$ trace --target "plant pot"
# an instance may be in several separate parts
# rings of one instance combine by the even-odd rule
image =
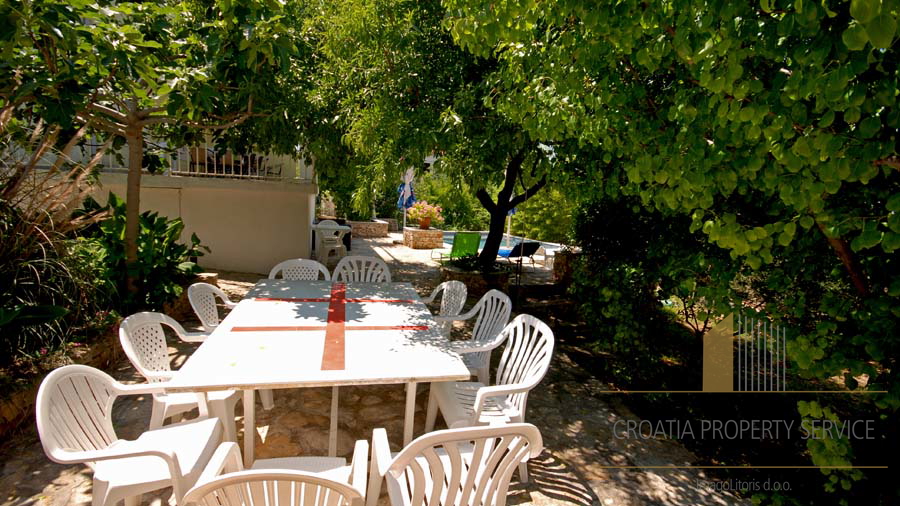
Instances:
[[[420,229],[424,229],[426,230],[430,228],[431,221],[431,217],[424,217],[426,218],[421,218],[419,221],[419,227]]]

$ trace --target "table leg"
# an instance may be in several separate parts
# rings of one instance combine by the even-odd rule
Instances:
[[[331,457],[335,457],[336,455],[338,420],[339,390],[339,386],[333,386],[332,389],[331,416],[329,438],[329,451],[328,455]]]
[[[248,469],[252,466],[254,459],[255,435],[255,397],[254,390],[250,389],[243,391],[244,432],[244,467]]]
[[[406,401],[406,407],[404,425],[403,446],[407,446],[412,440],[414,425],[415,403],[416,398],[417,382],[407,382]]]

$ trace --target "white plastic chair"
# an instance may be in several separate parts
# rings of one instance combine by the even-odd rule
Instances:
[[[326,267],[320,263],[316,261],[308,259],[291,259],[278,263],[269,273],[269,279],[277,279],[279,272],[284,280],[305,280],[314,281],[319,279],[320,275],[327,281],[331,279],[331,275]]]
[[[433,303],[438,294],[442,293],[440,308],[438,314],[440,316],[454,316],[459,315],[463,308],[467,297],[467,289],[464,283],[454,280],[442,282],[434,289],[430,296],[422,300],[427,304]],[[438,323],[439,330],[443,336],[449,338],[452,327],[452,321],[443,321]]]
[[[210,333],[219,326],[220,321],[216,298],[221,299],[226,308],[232,309],[236,306],[221,289],[213,285],[201,282],[192,284],[188,289],[188,298],[191,306],[206,332]],[[273,390],[264,389],[258,391],[264,408],[268,410],[272,408],[274,404]],[[274,277],[270,273],[270,278]]]
[[[438,316],[434,319],[440,324],[452,325],[452,321],[461,321],[476,317],[471,340],[465,341],[472,349],[463,352],[463,358],[470,371],[478,377],[478,381],[485,384],[489,383],[489,370],[491,350],[499,345],[502,341],[500,333],[509,320],[512,304],[510,298],[500,290],[492,289],[485,294],[466,314],[455,316]]]
[[[126,355],[139,373],[152,383],[170,380],[174,374],[170,366],[167,342],[162,325],[170,327],[183,342],[202,342],[208,335],[204,333],[187,333],[181,325],[169,316],[160,313],[142,312],[130,316],[121,323],[119,330],[119,338]],[[199,397],[193,393],[165,393],[161,392],[153,393],[150,429],[162,427],[164,420],[169,417],[179,415],[198,407]],[[231,390],[208,393],[208,398],[210,413],[222,420],[226,440],[236,441],[236,430],[234,414],[234,408],[240,397],[239,392]]]
[[[535,426],[528,424],[509,424],[500,426],[453,429],[428,433],[413,441],[395,456],[391,455],[385,429],[376,429],[373,434],[371,467],[367,497],[367,506],[376,506],[382,481],[386,481],[391,506],[505,506],[511,475],[520,463],[538,456],[542,450],[542,436]]]
[[[366,492],[367,478],[368,445],[367,441],[357,441],[355,447],[351,464],[347,465],[345,459],[332,457],[294,457],[257,460],[249,471],[244,469],[239,449],[236,443],[224,443],[219,446],[194,488],[185,495],[185,504],[190,505],[215,506],[340,506],[362,506]]]
[[[333,251],[338,259],[346,256],[347,249],[343,241],[344,237],[349,230],[345,229],[341,230],[335,228],[329,229],[329,227],[340,227],[338,223],[332,220],[323,220],[314,226],[317,232],[316,237],[317,237],[316,254],[318,260],[327,261]]]
[[[43,381],[37,395],[36,418],[38,431],[44,451],[52,461],[63,464],[84,463],[93,469],[93,502],[94,506],[113,505],[124,499],[126,506],[138,505],[141,494],[172,486],[174,499],[180,506],[184,493],[197,481],[219,444],[222,434],[221,424],[213,417],[143,432],[136,440],[122,440],[116,434],[112,424],[112,406],[118,395],[139,395],[156,394],[162,391],[163,384],[123,385],[103,372],[84,365],[70,365],[52,371]]]
[[[365,256],[347,256],[340,260],[334,270],[333,279],[340,282],[383,283],[391,283],[391,275],[387,264],[381,259],[377,257]]]
[[[237,304],[231,301],[225,293],[225,292],[216,286],[206,283],[199,282],[189,286],[187,292],[189,301],[191,306],[206,332],[211,332],[219,325],[220,321],[217,302],[217,298],[221,300],[223,304],[226,308],[233,309]]]
[[[524,422],[528,394],[544,377],[549,367],[554,345],[554,335],[545,323],[530,315],[519,315],[501,331],[501,342],[505,340],[506,344],[497,369],[495,385],[491,386],[478,382],[444,382],[431,384],[425,427],[426,433],[433,429],[438,408],[441,412],[447,425],[452,428],[495,423]],[[527,471],[523,465],[521,471],[522,480],[527,482]],[[456,341],[461,345],[466,341]]]

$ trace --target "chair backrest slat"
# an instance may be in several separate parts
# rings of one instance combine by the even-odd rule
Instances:
[[[167,344],[163,326],[168,326],[180,335],[184,335],[185,331],[181,325],[169,316],[160,313],[150,312],[142,312],[130,316],[121,322],[119,332],[120,342],[127,356],[137,370],[151,382],[159,382],[165,379],[151,377],[148,373],[165,372],[171,371]]]
[[[346,256],[339,261],[334,270],[333,279],[339,282],[378,283],[387,283],[391,282],[391,276],[390,271],[387,265],[381,258],[368,256]]]
[[[191,306],[206,331],[211,331],[217,327],[221,321],[218,308],[217,297],[224,302],[230,302],[228,296],[219,288],[210,283],[195,283],[188,287],[188,298]]]
[[[308,259],[290,259],[279,263],[269,272],[269,279],[276,279],[279,274],[286,280],[305,280],[312,281],[317,280],[321,277],[326,281],[331,279],[331,275],[326,267],[320,263],[316,261]]]
[[[197,486],[185,494],[183,502],[188,505],[217,506],[361,506],[363,501],[362,494],[348,484],[332,480],[313,473],[284,470],[247,470],[223,475]]]
[[[554,337],[552,331],[545,323],[530,315],[519,315],[503,329],[506,343],[499,363],[497,368],[495,384],[500,385],[523,385],[532,388],[540,382],[548,370],[554,346]],[[528,391],[509,395],[506,400],[510,405],[515,406],[523,416],[527,399]]]
[[[538,429],[531,424],[508,424],[500,426],[463,428],[432,432],[413,441],[394,458],[385,477],[392,504],[396,506],[504,506],[511,476],[520,462],[538,455],[543,447]]]
[[[512,304],[510,298],[502,292],[493,288],[485,294],[476,304],[474,309],[477,311],[476,321],[473,330],[473,340],[480,342],[487,342],[492,340],[498,335],[509,320]]]
[[[57,461],[64,460],[66,452],[100,450],[118,440],[112,424],[111,409],[116,396],[113,385],[116,381],[102,372],[84,365],[71,365],[59,368],[50,373],[43,381],[38,393],[36,407],[36,417],[40,438],[45,451],[50,458]]]

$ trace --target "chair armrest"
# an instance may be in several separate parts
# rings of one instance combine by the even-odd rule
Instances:
[[[422,299],[422,300],[425,304],[429,304],[433,303],[436,297],[439,292],[440,284],[439,286],[434,288],[430,295],[427,297]]]
[[[366,494],[366,506],[376,506],[380,493],[383,480],[392,460],[388,439],[385,429],[381,428],[377,428],[373,431],[372,442],[372,453],[368,481],[369,479],[368,488]],[[356,462],[353,463],[355,468]]]
[[[473,391],[477,391],[487,386],[482,383],[478,382],[455,382],[455,389],[458,390]]]
[[[127,384],[117,384],[114,388],[118,394],[127,395],[137,395],[161,393],[166,393],[166,389],[169,384],[166,382],[159,382],[155,383]]]
[[[226,300],[222,303],[224,303],[224,306],[230,309],[236,308],[235,307],[239,304],[236,302],[234,302],[230,300]]]
[[[373,430],[372,445],[372,461],[371,470],[378,476],[383,477],[386,473],[392,460],[391,452],[385,428],[377,428]]]
[[[154,456],[163,459],[168,466],[173,487],[173,495],[180,500],[186,490],[181,490],[181,479],[184,475],[181,470],[177,458],[173,452],[158,450],[128,450],[117,448],[114,446],[101,450],[65,452],[67,458],[61,459],[58,454],[53,456],[53,460],[66,464],[94,462],[146,456]]]
[[[179,335],[179,337],[183,342],[196,343],[200,343],[205,341],[209,337],[209,333],[203,332],[187,332],[183,335]]]
[[[450,341],[449,346],[452,350],[460,354],[491,351],[501,345],[501,341],[477,344],[470,340],[460,340],[458,341]]]
[[[467,320],[475,316],[478,312],[477,310],[481,307],[477,304],[471,309],[466,313],[460,315],[434,316],[435,321],[440,322],[445,322],[462,321]]]
[[[355,445],[351,463],[350,485],[358,490],[364,498],[367,491],[367,471],[369,447],[368,441],[362,440],[357,440]]]
[[[219,445],[199,477],[195,486],[206,483],[214,479],[221,474],[241,471],[244,469],[239,447],[235,442],[224,442]]]
[[[148,371],[142,375],[146,377],[148,381],[164,381],[162,382],[168,381],[172,379],[174,375],[174,371]]]
[[[516,393],[525,392],[530,390],[529,386],[521,384],[512,384],[508,385],[484,386],[477,391],[473,407],[474,411],[473,420],[477,420],[481,417],[481,412],[487,399],[493,397],[504,396]]]

